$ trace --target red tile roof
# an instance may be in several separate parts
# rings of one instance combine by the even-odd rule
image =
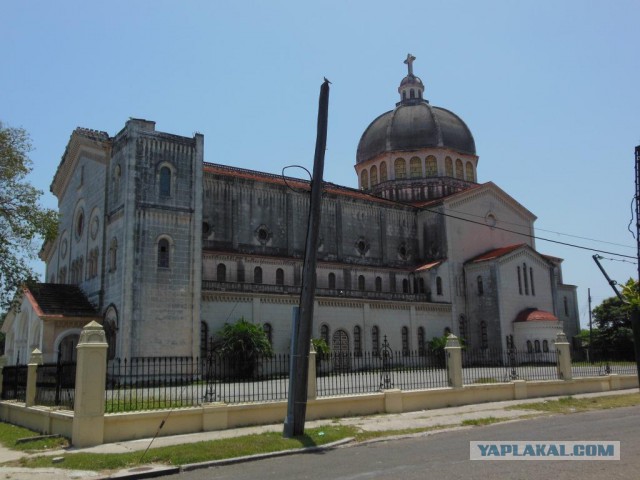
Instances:
[[[204,162],[204,172],[212,174],[221,175],[267,183],[288,186],[295,190],[310,191],[311,187],[310,181],[279,175],[222,165]],[[411,205],[386,199],[376,196],[354,189],[325,182],[323,190],[327,193],[380,203],[402,207],[411,207]]]
[[[433,262],[432,262],[417,266],[414,270],[414,272],[417,272],[429,270],[442,264],[446,259],[442,259],[444,260],[440,260]]]
[[[468,263],[478,263],[483,261],[492,260],[501,257],[518,249],[526,245],[527,244],[521,243],[491,250],[480,255],[468,261]]]
[[[36,283],[24,289],[25,294],[29,300],[36,313],[40,316],[81,317],[97,317],[98,313],[79,287],[74,285],[43,283]]]
[[[534,308],[529,308],[520,312],[516,317],[515,322],[541,321],[552,321],[556,322],[559,321],[557,317],[551,313],[546,311],[538,310]]]

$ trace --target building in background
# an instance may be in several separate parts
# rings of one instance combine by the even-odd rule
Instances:
[[[276,351],[287,352],[290,344],[292,307],[299,303],[310,189],[307,181],[206,162],[203,136],[184,137],[156,131],[155,122],[131,118],[117,135],[81,128],[73,132],[50,189],[58,197],[61,221],[59,237],[43,246],[41,257],[46,263],[46,284],[38,284],[37,289],[84,296],[73,301],[95,309],[82,315],[100,317],[108,336],[110,357],[140,357],[174,355],[200,355],[209,335],[241,317],[263,326]],[[424,97],[424,84],[413,72],[414,57],[407,56],[408,73],[397,88],[401,98],[394,109],[380,115],[365,129],[358,146],[355,165],[359,190],[326,183],[323,198],[313,337],[324,338],[334,351],[378,351],[385,336],[393,349],[423,351],[428,340],[452,331],[473,348],[550,350],[559,330],[571,338],[579,333],[576,287],[562,283],[561,259],[537,252],[534,237],[534,215],[492,182],[477,183],[478,158],[472,133],[461,118],[449,110],[431,105]],[[38,295],[27,290],[21,311],[10,313],[4,325],[10,362],[25,358],[36,346],[51,360],[63,346],[77,341],[78,326],[70,303],[59,317],[48,315]]]

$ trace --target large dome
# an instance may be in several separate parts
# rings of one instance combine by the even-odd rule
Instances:
[[[448,148],[461,153],[476,155],[475,142],[471,132],[463,120],[451,111],[438,107],[433,106],[422,100],[411,104],[401,104],[393,110],[385,113],[374,120],[363,133],[358,146],[357,155],[357,163],[361,163],[371,159],[382,153],[389,152],[411,151],[423,148],[436,147]]]
[[[420,78],[413,74],[412,64],[415,57],[408,55],[406,62],[409,68],[409,73],[401,82],[398,90],[402,100],[396,104],[396,108],[379,116],[367,127],[360,140],[357,151],[357,163],[365,162],[383,153],[408,151],[437,147],[450,149],[463,154],[476,155],[475,142],[471,132],[463,120],[451,111],[431,105],[423,97],[424,85]]]

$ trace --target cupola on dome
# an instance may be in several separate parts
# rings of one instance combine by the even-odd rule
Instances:
[[[476,155],[474,137],[463,120],[454,113],[446,109],[430,105],[423,97],[424,85],[421,79],[413,74],[412,62],[416,59],[409,54],[405,62],[408,66],[408,75],[403,78],[398,89],[401,99],[396,105],[395,109],[382,114],[369,125],[361,137],[357,151],[357,163],[366,162],[383,153],[409,151],[425,148],[445,148],[464,154]]]

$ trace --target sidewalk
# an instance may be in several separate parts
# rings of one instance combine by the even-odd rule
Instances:
[[[445,426],[452,428],[470,428],[461,426],[462,421],[490,417],[514,420],[534,414],[540,415],[539,411],[521,409],[507,410],[505,408],[523,404],[557,399],[562,397],[544,397],[546,398],[505,401],[396,414],[383,414],[364,417],[353,417],[305,422],[307,429],[331,424],[352,425],[366,431],[382,431]],[[126,453],[134,451],[144,451],[149,445],[153,448],[199,442],[269,432],[282,432],[283,424],[268,425],[163,437],[153,439],[142,439],[108,444],[82,449],[71,448],[64,450],[31,454],[58,456],[65,454],[81,452],[101,454],[112,453]],[[43,476],[49,480],[120,478],[141,478],[146,474],[163,472],[174,473],[180,470],[175,467],[145,465],[115,473],[108,477],[98,472],[86,471],[76,471],[52,468],[42,469],[32,469],[0,467],[0,473],[4,480],[40,480]],[[16,460],[29,454],[0,447],[0,463]],[[627,390],[573,395],[574,399],[635,393],[639,390],[635,388]]]

